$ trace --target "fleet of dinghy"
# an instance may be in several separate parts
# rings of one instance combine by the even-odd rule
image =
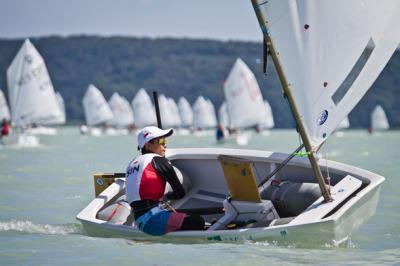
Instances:
[[[355,230],[375,213],[381,185],[385,177],[355,167],[318,158],[317,151],[368,90],[384,67],[399,44],[400,36],[398,27],[399,21],[400,4],[398,0],[377,1],[347,0],[327,1],[305,1],[299,2],[288,0],[251,0],[263,33],[266,56],[270,55],[277,71],[283,89],[295,118],[303,144],[292,154],[250,150],[208,149],[181,149],[169,150],[167,156],[175,167],[187,189],[186,197],[169,204],[174,208],[184,212],[201,214],[210,225],[207,230],[172,232],[160,237],[149,236],[138,230],[129,215],[129,206],[124,201],[124,175],[95,175],[96,184],[101,185],[110,179],[115,181],[76,216],[90,235],[127,237],[138,240],[171,241],[222,241],[267,240],[289,243],[342,243]],[[201,122],[207,115],[207,102],[200,97],[194,105],[194,126],[200,128],[205,127]],[[295,157],[300,153],[308,157]],[[305,152],[300,152],[304,146]]]

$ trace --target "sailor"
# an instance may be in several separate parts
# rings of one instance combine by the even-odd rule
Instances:
[[[173,231],[182,230],[203,230],[205,223],[203,218],[198,215],[188,215],[168,208],[163,201],[167,181],[173,190],[165,195],[167,199],[179,199],[184,197],[185,193],[184,189],[177,176],[169,160],[165,158],[166,144],[166,138],[173,134],[173,129],[163,130],[157,127],[151,126],[142,129],[137,135],[138,149],[141,150],[141,154],[129,163],[126,172],[126,198],[131,207],[136,226],[143,232],[153,235],[162,235]]]
[[[11,128],[9,122],[5,119],[3,119],[2,124],[0,137],[6,136],[10,134]]]

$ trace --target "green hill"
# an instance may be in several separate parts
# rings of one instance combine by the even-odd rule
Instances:
[[[262,90],[263,96],[270,102],[274,115],[276,127],[293,127],[294,123],[286,103],[283,98],[273,65],[269,64],[269,75],[267,79],[262,72],[262,43],[249,42],[182,39],[171,39],[167,38],[157,39],[125,37],[114,37],[74,36],[65,38],[61,37],[44,37],[31,40],[45,60],[55,89],[61,93],[65,99],[68,121],[84,121],[81,100],[89,84],[92,83],[102,91],[107,99],[111,96],[113,92],[118,92],[130,101],[138,90],[143,87],[149,92],[155,90],[177,100],[181,96],[185,96],[192,104],[199,94],[205,96],[212,100],[217,110],[224,98],[221,86],[237,57],[241,57],[245,61],[255,74]],[[386,68],[370,90],[350,115],[350,122],[353,127],[369,127],[369,116],[375,104],[381,104],[386,111],[392,127],[400,127],[400,107],[395,100],[399,98],[400,92],[397,88],[400,83],[400,55],[397,51]],[[6,93],[6,70],[24,40],[0,40],[0,86]]]

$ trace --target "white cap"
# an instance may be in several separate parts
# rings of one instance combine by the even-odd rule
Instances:
[[[142,149],[146,143],[156,138],[165,137],[167,137],[173,134],[173,130],[172,128],[164,130],[154,126],[147,126],[149,127],[145,127],[141,130],[139,132],[137,136],[138,145],[138,149]]]

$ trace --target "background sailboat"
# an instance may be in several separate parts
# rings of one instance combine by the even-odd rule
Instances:
[[[4,94],[2,90],[0,90],[0,124],[5,118],[8,122],[10,119],[10,114],[9,110]]]
[[[193,105],[193,126],[196,131],[196,135],[209,135],[215,133],[209,130],[214,129],[217,125],[216,117],[214,108],[210,100],[206,100],[203,96],[199,96]]]
[[[101,131],[97,128],[92,127],[106,122],[113,118],[113,114],[108,104],[100,90],[92,84],[90,84],[84,96],[82,101],[86,120],[86,123],[89,127],[89,133],[95,136],[101,135]]]
[[[134,115],[131,107],[127,99],[121,96],[117,93],[114,93],[109,100],[108,103],[113,113],[113,118],[106,123],[113,128],[107,128],[106,133],[109,134],[119,135],[122,134],[128,134],[128,127],[134,123]]]
[[[266,118],[265,107],[260,89],[252,71],[248,67],[240,58],[238,58],[231,70],[223,86],[229,119],[229,125],[230,130],[235,130],[235,134],[236,142],[240,145],[246,145],[250,136],[249,133],[244,133],[243,129],[252,127],[253,128],[258,127],[261,122]]]
[[[180,134],[189,134],[189,130],[193,130],[193,112],[192,108],[190,104],[186,99],[185,97],[180,97],[178,101],[178,109],[180,117],[181,123],[181,129],[179,130]],[[183,130],[186,129],[186,131]]]
[[[62,114],[58,105],[53,86],[50,79],[46,66],[43,59],[31,42],[27,39],[23,44],[7,70],[7,79],[9,99],[11,110],[12,127],[23,129],[36,125],[53,125],[58,123]],[[13,142],[20,143],[33,143],[28,146],[37,145],[38,139],[34,140],[34,138],[15,134]],[[54,130],[49,134],[54,134],[57,132]],[[31,141],[21,140],[25,138]]]
[[[135,116],[135,124],[137,128],[142,128],[146,126],[153,126],[157,124],[155,111],[151,100],[145,89],[141,88],[136,94],[132,101],[131,105],[132,103],[133,112]]]
[[[390,128],[388,120],[386,114],[384,110],[381,105],[376,105],[371,114],[371,125],[372,131],[386,130]]]

